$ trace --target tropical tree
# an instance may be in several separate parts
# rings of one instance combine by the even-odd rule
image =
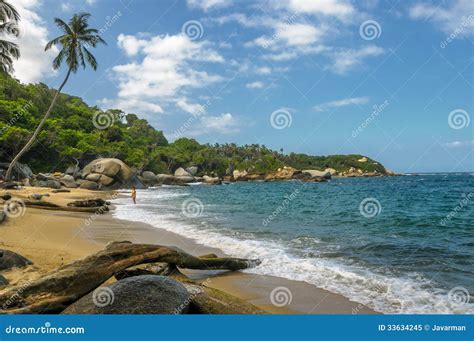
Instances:
[[[18,36],[19,32],[18,23],[20,19],[20,16],[14,6],[4,0],[0,0],[0,32],[3,36],[8,35]],[[7,40],[0,39],[0,71],[11,73],[13,70],[13,65],[14,59],[18,59],[20,56],[19,46],[15,43]]]
[[[37,138],[42,128],[49,116],[55,104],[58,97],[69,78],[71,73],[76,73],[81,65],[85,69],[87,63],[91,66],[93,70],[97,70],[97,61],[88,48],[95,47],[101,43],[106,44],[104,40],[98,35],[98,29],[90,28],[88,21],[90,14],[86,13],[81,13],[73,16],[71,20],[67,23],[61,19],[55,18],[56,25],[61,29],[63,34],[47,43],[44,50],[46,51],[58,44],[61,48],[53,63],[53,69],[59,69],[64,60],[68,68],[65,78],[56,92],[49,107],[30,139],[11,162],[5,176],[8,181],[11,176],[12,169],[21,157],[26,153]]]

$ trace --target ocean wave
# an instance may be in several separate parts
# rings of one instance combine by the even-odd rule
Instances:
[[[348,265],[337,259],[327,259],[320,257],[303,258],[294,256],[288,246],[283,243],[240,235],[234,231],[228,231],[216,227],[209,223],[199,224],[186,220],[177,214],[166,212],[158,212],[150,208],[125,204],[123,198],[115,200],[121,203],[113,213],[116,218],[147,223],[194,240],[200,244],[221,249],[227,254],[234,257],[251,258],[258,258],[262,260],[262,264],[256,268],[245,271],[263,275],[270,275],[309,283],[319,287],[344,296],[356,302],[361,303],[377,311],[387,313],[474,313],[474,304],[470,303],[460,307],[451,305],[449,300],[447,291],[435,287],[431,281],[414,272],[404,277],[397,277],[390,273],[389,269],[380,268],[374,271],[355,264]],[[183,193],[166,193],[162,191],[153,191],[153,196],[163,198],[172,195],[178,195]],[[302,236],[294,239],[291,243],[296,244],[302,243],[307,237]],[[312,238],[311,242],[316,243],[321,241]]]

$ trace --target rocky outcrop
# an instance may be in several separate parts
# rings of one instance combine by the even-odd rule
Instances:
[[[196,166],[190,166],[192,167],[188,167],[184,170],[188,173],[193,176],[197,176],[196,175],[198,171],[198,167]]]
[[[86,180],[82,182],[81,181],[80,187],[81,189],[92,190],[98,190],[100,189],[100,185],[96,182],[91,181],[87,180]]]
[[[33,176],[33,172],[32,171],[28,165],[17,162],[14,167],[12,173],[12,178],[15,179],[19,180],[32,177]],[[4,175],[10,164],[9,162],[0,162],[0,175]]]
[[[222,184],[222,182],[219,177],[212,177],[205,175],[202,177],[202,181],[206,184],[218,185]]]
[[[176,170],[174,174],[175,177],[192,177],[192,175],[181,167],[177,169]]]
[[[156,176],[153,172],[149,171],[146,171],[142,172],[141,176],[144,182],[149,183],[154,183],[156,179]]]
[[[122,161],[114,158],[104,158],[100,159],[97,159],[91,162],[82,169],[82,178],[87,181],[80,183],[81,188],[92,188],[96,187],[88,182],[95,182],[98,188],[98,189],[109,190],[123,188],[130,188],[134,186],[137,188],[146,188],[134,173],[131,168]]]
[[[0,270],[6,270],[14,268],[22,268],[32,264],[32,262],[26,258],[14,252],[7,250],[0,250]]]
[[[304,170],[301,172],[309,174],[311,177],[312,178],[316,178],[331,179],[331,173],[326,171],[312,170]]]
[[[294,179],[296,175],[301,174],[302,172],[292,167],[287,166],[283,166],[285,167],[280,168],[275,172],[269,174],[265,177],[265,181],[266,181],[289,180]]]
[[[246,170],[241,171],[239,170],[234,170],[232,173],[233,179],[236,181],[247,181],[247,177],[248,173]]]
[[[332,177],[333,176],[334,176],[338,174],[338,172],[333,168],[326,168],[325,171],[326,172],[330,173]]]
[[[191,299],[190,295],[184,286],[179,282],[169,277],[153,275],[143,275],[139,276],[125,278],[106,287],[100,287],[91,293],[85,296],[68,307],[62,314],[178,314],[187,313]]]
[[[78,187],[78,185],[72,175],[71,175],[66,174],[59,178],[60,183],[65,187],[70,188],[74,188]]]

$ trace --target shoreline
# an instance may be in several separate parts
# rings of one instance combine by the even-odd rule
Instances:
[[[190,239],[169,231],[144,223],[114,218],[112,212],[91,219],[91,213],[84,213],[60,211],[50,211],[33,208],[27,208],[24,216],[7,220],[0,227],[2,234],[0,238],[0,247],[17,252],[33,261],[34,265],[24,271],[16,269],[2,273],[13,284],[38,277],[60,266],[85,257],[104,248],[106,244],[112,241],[126,240],[138,243],[158,244],[166,246],[175,246],[195,255],[214,253],[222,257],[226,254],[221,250],[201,245]],[[307,283],[271,276],[253,274],[244,272],[185,270],[187,276],[206,283],[205,284],[233,295],[257,306],[272,314],[376,314],[378,313],[341,295],[335,294]],[[64,205],[66,201],[96,197],[108,198],[111,192],[97,192],[77,189],[67,193],[52,194],[48,201]],[[271,303],[270,294],[279,288],[286,288],[291,294],[291,299],[281,302],[275,299],[277,306]],[[23,190],[9,191],[16,196],[30,192],[50,193],[49,189],[28,187]],[[111,210],[117,209],[112,205]]]

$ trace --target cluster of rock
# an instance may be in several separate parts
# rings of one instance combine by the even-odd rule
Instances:
[[[298,170],[292,167],[286,166],[278,169],[274,172],[267,174],[263,173],[263,174],[248,173],[247,171],[234,170],[232,176],[228,178],[231,181],[262,181],[271,182],[275,181],[298,180],[308,182],[323,182],[331,179],[332,175],[336,174],[336,170],[328,168],[324,171],[314,170],[311,169],[307,170]]]
[[[14,268],[23,268],[29,265],[34,264],[30,260],[14,252],[8,250],[4,250],[0,249],[0,271],[6,271],[10,270]],[[0,274],[0,288],[6,286],[9,282],[5,277]]]
[[[185,169],[181,167],[175,170],[174,175],[168,174],[159,174],[155,175],[152,171],[145,171],[138,177],[140,181],[147,185],[151,186],[168,185],[174,185],[185,186],[190,183],[194,183],[199,182],[205,184],[214,185],[218,185],[222,184],[222,180],[219,177],[206,175],[201,176],[197,176],[198,171],[198,167],[192,166]]]

